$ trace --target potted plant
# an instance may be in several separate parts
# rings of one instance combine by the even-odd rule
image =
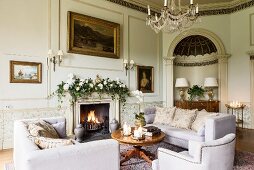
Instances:
[[[187,93],[190,95],[189,98],[191,101],[192,101],[195,97],[198,101],[199,97],[203,97],[204,96],[204,92],[205,92],[204,88],[201,87],[203,86],[194,85],[190,88],[189,88]]]
[[[143,91],[135,90],[137,91],[132,91],[132,95],[136,97],[138,100],[138,102],[137,102],[139,106],[139,112],[137,113],[135,113],[135,125],[138,127],[142,126],[140,127],[142,127],[146,125],[146,123],[144,115],[143,108],[144,96],[142,92]]]

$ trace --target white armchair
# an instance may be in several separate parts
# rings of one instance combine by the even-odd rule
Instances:
[[[152,163],[153,170],[187,170],[185,169],[192,170],[232,170],[233,166],[235,151],[235,134],[228,134],[222,138],[215,140],[207,142],[199,142],[189,141],[189,151],[185,151],[178,153],[167,149],[161,148],[158,149],[158,159],[154,160]]]

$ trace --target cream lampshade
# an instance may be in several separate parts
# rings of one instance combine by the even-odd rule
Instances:
[[[205,77],[204,86],[205,87],[218,87],[218,83],[216,78],[210,77],[206,78]]]
[[[204,87],[208,88],[208,91],[209,101],[212,101],[213,99],[214,94],[213,93],[213,88],[218,87],[218,83],[216,78],[210,77],[206,78],[205,77],[204,83]]]
[[[177,78],[176,80],[175,87],[180,88],[179,94],[182,101],[183,99],[184,101],[184,88],[190,87],[189,86],[188,82],[186,78]]]

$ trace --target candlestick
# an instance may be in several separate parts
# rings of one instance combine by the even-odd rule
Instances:
[[[193,4],[193,0],[190,0],[190,4],[192,5]]]
[[[199,12],[198,3],[196,6],[196,14],[200,13]]]

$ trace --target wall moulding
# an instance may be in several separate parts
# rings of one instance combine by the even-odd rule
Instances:
[[[247,52],[247,53],[250,57],[250,84],[251,82],[250,86],[251,90],[250,95],[250,100],[251,98],[250,104],[251,120],[252,127],[254,130],[254,95],[253,97],[254,91],[254,50],[250,51]]]

